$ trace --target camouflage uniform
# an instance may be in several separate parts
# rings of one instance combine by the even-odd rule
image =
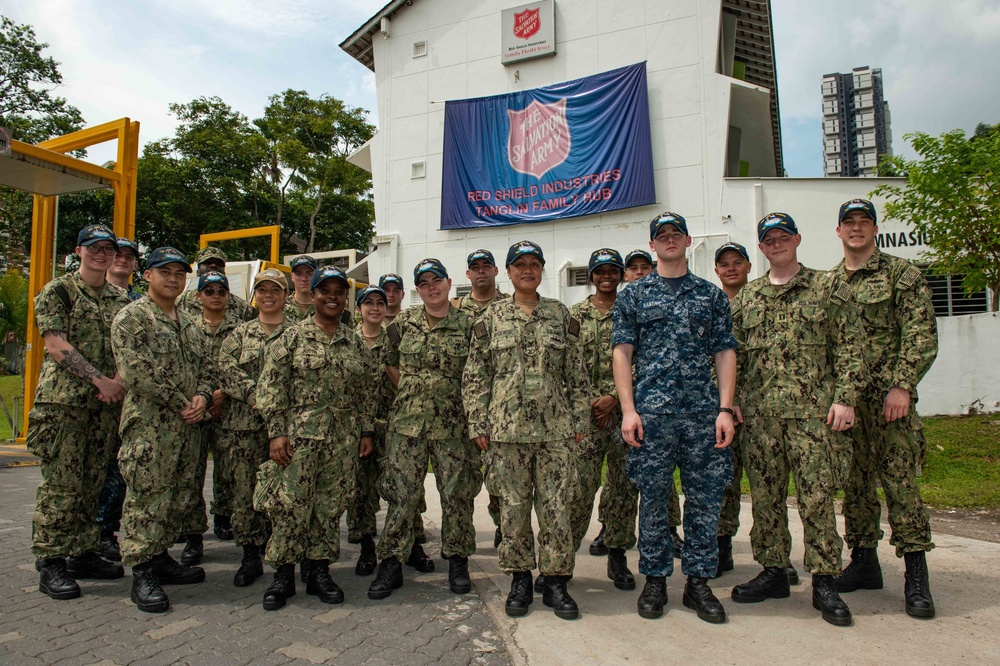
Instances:
[[[567,308],[554,299],[541,298],[530,316],[510,299],[493,302],[476,323],[468,362],[463,377],[463,393],[470,437],[489,436],[489,446],[485,458],[486,485],[490,493],[502,498],[501,527],[503,539],[499,548],[499,567],[507,574],[536,568],[531,517],[532,503],[539,521],[539,571],[546,576],[567,576],[573,573],[575,552],[570,513],[577,486],[574,434],[589,431],[591,390],[579,337],[579,323],[572,319]]]
[[[254,511],[253,496],[258,468],[269,459],[269,440],[264,422],[257,409],[256,397],[257,383],[263,369],[266,347],[286,329],[283,323],[271,334],[259,322],[259,318],[239,325],[223,342],[218,357],[218,379],[222,390],[227,396],[226,407],[217,425],[219,448],[227,452],[230,462],[232,493],[231,514],[234,537],[238,545],[263,545],[271,532],[265,513]]]
[[[916,411],[917,385],[933,363],[937,353],[936,323],[930,290],[919,269],[902,259],[876,251],[858,271],[849,276],[842,261],[833,271],[835,278],[848,283],[853,289],[864,333],[863,350],[870,381],[861,394],[857,410],[857,423],[851,430],[854,442],[852,465],[843,508],[846,524],[846,540],[850,547],[875,548],[883,535],[880,525],[881,506],[876,493],[876,480],[880,481],[885,494],[892,531],[891,542],[900,558],[906,552],[926,551],[933,548],[930,525],[916,481],[916,472],[923,460],[924,444],[921,421]],[[887,424],[882,414],[885,397],[893,386],[910,392],[910,412],[905,418]]]
[[[850,461],[850,443],[845,434],[832,432],[825,422],[832,403],[855,406],[863,378],[857,317],[848,288],[832,289],[833,282],[823,273],[804,267],[786,285],[772,285],[766,275],[746,285],[733,301],[734,334],[740,345],[738,355],[738,390],[745,419],[744,462],[750,483],[754,522],[750,537],[756,561],[766,567],[789,567],[790,535],[787,524],[786,504],[789,470],[794,478],[804,533],[805,569],[816,575],[840,575],[842,541],[837,532],[833,504],[834,491],[844,486]]]
[[[432,463],[442,508],[441,553],[443,557],[468,556],[475,552],[474,499],[482,484],[476,447],[466,436],[461,394],[461,379],[468,355],[472,321],[468,315],[454,308],[431,329],[427,323],[423,306],[417,305],[402,312],[387,330],[391,340],[398,336],[399,341],[389,353],[388,364],[399,368],[400,376],[398,390],[389,419],[381,492],[389,504],[383,534],[378,543],[379,560],[392,556],[404,562],[414,544],[413,519],[429,459]]]
[[[230,407],[229,401],[225,401],[222,406],[220,418],[208,420],[202,424],[202,434],[198,468],[194,476],[187,480],[190,484],[185,491],[191,494],[193,511],[181,522],[181,534],[203,534],[207,529],[204,489],[208,455],[210,451],[213,459],[213,499],[211,510],[212,515],[231,516],[233,491],[233,451],[223,445],[220,422],[227,418]],[[241,323],[227,307],[222,323],[214,332],[205,322],[202,314],[195,321],[198,328],[205,337],[210,358],[217,362],[222,344]],[[220,380],[217,376],[213,382],[219,388]]]
[[[97,398],[98,391],[91,383],[62,368],[51,354],[45,353],[25,438],[28,450],[40,458],[42,479],[37,489],[32,525],[33,555],[41,559],[83,555],[97,549],[100,533],[94,519],[114,441],[118,406],[101,403]],[[35,298],[35,316],[39,332],[63,332],[68,343],[95,368],[107,377],[112,378],[117,370],[111,347],[111,321],[129,301],[125,290],[107,282],[99,295],[75,272],[50,281]],[[71,306],[69,312],[56,291],[57,284],[66,290]]]
[[[289,294],[284,307],[284,312],[285,320],[290,324],[295,324],[311,316],[315,313],[315,308],[312,304],[304,311],[294,302],[293,295],[294,292]]]
[[[363,344],[349,328],[339,326],[331,338],[311,318],[288,328],[269,345],[256,393],[257,409],[265,421],[269,439],[286,436],[291,440],[292,459],[284,469],[271,460],[261,465],[254,500],[255,510],[265,510],[272,524],[272,535],[267,544],[266,561],[275,567],[307,559],[337,561],[340,553],[339,521],[354,497],[360,435],[373,429],[371,403],[367,398],[370,385],[370,357]]]
[[[225,312],[235,317],[238,322],[249,321],[257,316],[256,308],[252,306],[244,299],[231,292],[230,293]],[[175,307],[184,311],[197,321],[203,318],[204,307],[197,297],[197,290],[187,290],[178,297],[175,303]]]
[[[674,469],[679,466],[685,495],[684,526],[685,545],[681,554],[683,574],[703,578],[714,578],[718,565],[717,525],[723,492],[732,480],[731,452],[716,448],[715,426],[720,396],[711,375],[715,353],[735,348],[729,302],[721,289],[689,273],[676,289],[655,272],[626,286],[615,301],[612,345],[633,344],[635,406],[643,425],[644,439],[640,447],[628,450],[627,470],[640,493],[639,518],[640,573],[650,576],[671,576],[674,565],[673,545],[668,526],[669,489],[674,485]]]
[[[460,298],[457,307],[468,314],[473,320],[477,319],[486,307],[498,299],[510,298],[510,295],[497,291],[496,297],[481,305],[468,294]],[[500,527],[500,498],[491,494],[489,496],[488,511],[495,526]],[[481,457],[485,462],[485,451]]]
[[[182,532],[181,520],[195,513],[197,499],[188,491],[199,467],[202,432],[200,424],[185,424],[180,414],[196,394],[211,396],[215,377],[215,364],[210,354],[208,342],[198,329],[197,323],[179,309],[175,322],[149,297],[128,304],[115,319],[112,328],[114,355],[126,388],[119,431],[122,439],[119,462],[127,487],[123,518],[124,537],[121,543],[123,562],[130,566],[144,564],[168,548]]]
[[[580,494],[574,502],[571,519],[574,542],[578,549],[589,527],[595,496],[601,484],[602,463],[607,455],[608,461],[607,484],[603,494],[610,497],[604,516],[607,524],[603,542],[610,548],[628,549],[635,545],[635,527],[638,492],[626,475],[624,469],[626,451],[617,438],[612,438],[610,430],[601,430],[592,416],[588,436],[577,449],[577,457]],[[570,314],[580,325],[584,359],[588,371],[591,390],[590,401],[606,394],[618,398],[613,376],[611,343],[613,322],[611,311],[602,315],[589,297],[570,308]],[[620,426],[621,416],[620,408],[615,408],[613,421]]]

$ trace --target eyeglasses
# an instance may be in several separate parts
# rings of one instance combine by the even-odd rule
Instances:
[[[118,249],[113,245],[99,245],[94,244],[85,246],[88,253],[93,255],[102,254],[109,256],[113,256],[118,253]]]
[[[205,288],[200,292],[210,297],[219,296],[224,296],[228,294],[228,290],[224,288]]]

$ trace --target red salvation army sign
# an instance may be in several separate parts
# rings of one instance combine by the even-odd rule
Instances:
[[[554,0],[541,0],[541,1],[501,11],[501,61],[505,65],[540,57],[556,54]]]
[[[562,164],[569,156],[572,144],[572,138],[566,116],[566,106],[567,100],[564,98],[552,104],[544,104],[534,99],[524,110],[508,110],[509,121],[508,144],[508,161],[513,170],[540,178],[552,169]]]

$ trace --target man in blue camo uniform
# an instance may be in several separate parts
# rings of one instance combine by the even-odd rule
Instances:
[[[650,246],[657,256],[657,271],[625,287],[615,303],[612,343],[614,375],[623,414],[622,433],[630,448],[627,463],[628,474],[640,493],[639,522],[640,571],[647,580],[637,604],[640,617],[654,619],[662,616],[667,599],[665,578],[673,573],[673,548],[668,519],[669,492],[675,467],[679,467],[685,494],[682,570],[688,577],[683,596],[684,605],[697,611],[699,618],[712,623],[726,622],[726,612],[706,582],[716,574],[718,563],[717,525],[724,491],[732,480],[732,460],[728,448],[734,433],[732,402],[735,390],[736,356],[728,298],[718,287],[687,272],[686,251],[692,242],[683,216],[667,211],[650,222]],[[719,379],[717,390],[711,376],[713,358]],[[633,383],[633,355],[636,375]]]

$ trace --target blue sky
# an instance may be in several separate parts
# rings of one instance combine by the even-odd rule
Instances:
[[[251,118],[261,114],[269,96],[290,88],[307,90],[311,95],[330,94],[375,113],[374,75],[339,49],[338,44],[385,4],[385,0],[147,0],[143,2],[96,0],[0,0],[0,13],[18,22],[34,25],[39,40],[51,44],[47,52],[60,62],[65,84],[57,91],[81,109],[89,125],[128,116],[141,122],[142,143],[173,134],[175,121],[167,111],[167,104],[215,94]],[[978,122],[1000,123],[1000,92],[993,62],[1000,51],[1000,0],[842,0],[832,3],[809,0],[772,0],[785,162],[789,176],[821,176],[820,129],[820,79],[823,74],[864,65],[882,67],[891,111],[894,152],[910,155],[902,135],[915,129],[936,134],[956,127],[971,131]],[[96,147],[89,156],[98,163],[113,157],[110,148]]]

